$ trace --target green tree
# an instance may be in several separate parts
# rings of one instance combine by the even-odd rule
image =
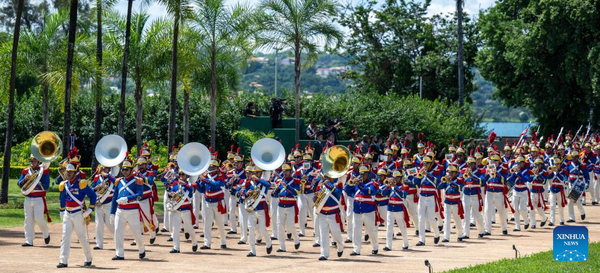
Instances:
[[[300,132],[300,120],[301,64],[301,57],[303,52],[309,57],[305,67],[309,67],[317,58],[320,45],[324,45],[325,49],[336,47],[343,39],[342,33],[334,23],[338,15],[339,6],[335,0],[261,0],[260,7],[265,13],[260,23],[263,28],[259,36],[259,44],[269,48],[292,48],[294,52],[294,74],[295,104],[296,132],[295,141],[299,142]]]
[[[477,63],[483,77],[492,82],[498,88],[494,95],[507,105],[528,107],[542,128],[542,135],[556,134],[561,127],[576,130],[582,124],[586,124],[590,119],[597,130],[600,110],[596,105],[599,100],[600,58],[600,7],[597,1],[576,0],[572,1],[556,0],[547,1],[501,1],[484,12],[478,22],[485,45],[477,57]]]
[[[209,86],[211,119],[210,117],[211,146],[216,147],[217,101],[222,102],[226,99],[226,91],[234,89],[240,81],[241,76],[240,71],[244,68],[246,60],[255,48],[252,36],[256,33],[255,16],[254,10],[247,6],[237,4],[230,8],[225,5],[225,0],[197,0],[193,3],[198,7],[194,11],[190,24],[204,39],[199,39],[197,50],[199,63],[196,79],[201,86]]]
[[[14,118],[15,104],[14,105],[15,95],[14,97],[16,79],[17,61],[18,47],[20,34],[21,18],[24,4],[24,0],[19,0],[16,13],[16,20],[14,29],[11,59],[10,79],[9,88],[9,98],[7,110],[7,126],[4,150],[3,156],[4,155],[1,191],[0,198],[0,203],[4,204],[8,202],[8,188],[10,168],[10,163],[12,143]]]

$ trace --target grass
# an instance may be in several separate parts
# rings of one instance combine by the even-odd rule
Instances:
[[[452,273],[469,272],[520,272],[518,273],[527,272],[527,273],[534,272],[598,272],[600,265],[600,242],[597,242],[589,244],[589,257],[588,261],[580,262],[558,262],[553,260],[553,252],[549,251],[537,253],[516,259],[505,259],[481,265],[472,266],[465,268],[447,271]]]
[[[9,228],[23,225],[24,215],[23,207],[24,197],[21,193],[16,179],[11,179],[9,183],[9,203],[0,205],[0,228]],[[50,190],[47,193],[46,199],[50,215],[53,224],[62,222],[59,215],[59,193],[56,186],[51,186]],[[162,214],[163,210],[163,204],[162,199],[164,192],[164,186],[160,181],[157,184],[159,195],[159,202],[156,202],[154,207],[157,214]],[[54,180],[52,180],[51,185]]]

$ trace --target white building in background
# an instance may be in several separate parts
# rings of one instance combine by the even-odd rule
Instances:
[[[345,66],[338,66],[340,67],[321,68],[317,68],[316,75],[321,77],[324,78],[337,75],[341,73],[344,73],[349,70],[349,67]]]
[[[269,60],[268,58],[264,57],[255,57],[253,56],[248,59],[249,62],[255,62],[263,64],[267,64]]]

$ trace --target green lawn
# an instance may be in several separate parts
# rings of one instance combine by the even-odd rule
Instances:
[[[16,179],[11,179],[9,185],[9,204],[0,205],[0,228],[6,228],[18,226],[23,226],[23,216],[24,218],[23,205],[24,197],[21,193]],[[47,203],[51,218],[52,218],[52,223],[59,223],[62,221],[59,217],[59,194],[57,187],[51,188],[47,193]],[[163,207],[162,199],[164,192],[164,187],[161,182],[157,183],[160,201],[156,203],[154,207],[156,213],[162,213]],[[53,183],[52,179],[51,185]]]
[[[598,272],[600,269],[600,242],[598,242],[589,244],[589,257],[588,261],[580,262],[557,262],[553,260],[553,252],[549,251],[537,253],[532,255],[516,259],[506,259],[486,264],[448,271],[453,273],[462,272],[517,272],[521,273],[526,272]]]

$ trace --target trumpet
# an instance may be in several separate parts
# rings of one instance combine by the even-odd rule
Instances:
[[[394,178],[386,178],[383,182],[385,186],[389,187],[397,185],[396,184],[396,180],[395,182]]]
[[[519,167],[517,166],[515,166],[511,168],[510,171],[511,174],[517,173],[519,171]]]
[[[417,175],[417,178],[421,179],[422,178],[427,174],[427,169],[424,167],[420,169]]]
[[[463,178],[466,179],[468,179],[472,177],[473,175],[472,170],[471,168],[467,168],[466,172],[463,174]]]
[[[532,172],[535,176],[539,175],[540,171],[540,168],[534,168],[532,171]]]
[[[346,184],[349,186],[354,186],[358,184],[359,183],[359,179],[358,178],[354,178],[349,180],[348,180]]]

